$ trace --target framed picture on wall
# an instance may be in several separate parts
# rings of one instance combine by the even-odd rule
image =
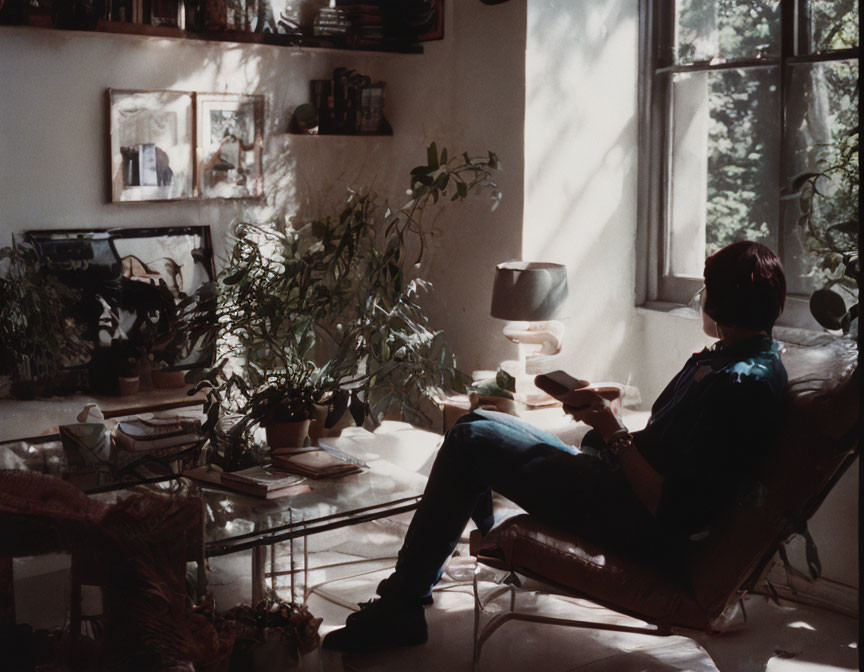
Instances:
[[[440,40],[444,39],[444,0],[432,0],[431,7],[425,24],[420,28],[420,32],[417,37],[417,42],[422,42]]]
[[[194,93],[181,91],[109,90],[111,201],[119,202],[164,201],[196,198],[194,128]]]
[[[257,95],[223,94],[202,94],[196,95],[197,143],[197,170],[198,190],[202,198],[258,198],[264,196],[262,160],[263,140],[263,96]]]

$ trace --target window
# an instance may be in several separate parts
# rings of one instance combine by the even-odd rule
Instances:
[[[648,250],[643,299],[683,304],[700,288],[704,257],[728,243],[743,239],[759,240],[779,253],[786,269],[790,295],[785,323],[806,324],[808,314],[806,304],[809,293],[841,276],[845,267],[829,247],[857,248],[858,0],[642,0],[642,102],[640,198],[645,227],[641,234]],[[822,196],[814,198],[812,222],[800,218],[800,180],[792,178],[843,164],[816,183]]]

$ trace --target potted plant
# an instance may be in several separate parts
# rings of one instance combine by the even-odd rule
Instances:
[[[858,249],[859,224],[859,130],[857,126],[835,143],[822,150],[827,154],[821,162],[822,170],[802,173],[790,179],[786,193],[797,194],[800,211],[798,223],[807,251],[820,262],[815,266],[812,273],[823,286],[812,293],[810,301],[810,311],[819,324],[829,330],[855,335],[859,313],[858,294],[861,271]],[[847,307],[847,299],[852,304]]]
[[[60,373],[68,361],[80,353],[82,346],[72,322],[67,319],[66,307],[76,300],[78,294],[41,268],[36,252],[28,245],[13,239],[12,247],[0,248],[0,342],[4,343],[0,356],[0,374],[8,376],[11,380],[10,390],[14,396],[25,399],[53,392],[60,383]]]
[[[120,396],[126,396],[138,393],[140,385],[139,366],[139,361],[134,348],[129,341],[116,341],[112,343],[112,348],[115,352],[116,368],[118,379],[118,387]]]
[[[208,388],[210,425],[215,424],[220,408],[242,412],[245,421],[237,431],[245,431],[267,419],[259,409],[270,408],[278,398],[284,403],[297,396],[297,406],[312,415],[316,404],[326,406],[325,426],[331,427],[349,412],[356,423],[374,422],[390,410],[415,423],[430,422],[422,407],[437,390],[463,388],[467,378],[456,369],[455,359],[440,330],[431,329],[416,296],[430,286],[419,274],[428,234],[422,220],[426,209],[442,200],[462,201],[472,191],[483,188],[491,190],[494,209],[501,197],[491,177],[498,164],[496,155],[449,157],[446,149],[439,152],[434,143],[428,148],[426,163],[411,170],[410,201],[393,210],[374,193],[352,190],[339,212],[294,226],[243,223],[236,227],[233,248],[220,276],[219,343],[223,356],[219,364],[198,386]]]
[[[234,387],[242,400],[238,410],[243,417],[233,428],[234,434],[243,433],[247,428],[259,425],[265,429],[267,442],[273,452],[285,448],[302,446],[307,435],[315,404],[320,402],[327,392],[315,382],[321,373],[312,365],[296,361],[284,368],[263,374],[252,388],[239,376],[230,380],[226,390],[229,394]]]

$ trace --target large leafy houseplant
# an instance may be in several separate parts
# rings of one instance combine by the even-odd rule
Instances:
[[[27,244],[13,240],[12,246],[0,248],[0,341],[3,345],[0,355],[0,374],[11,377],[13,395],[27,398],[45,390],[50,391],[55,384],[57,375],[82,347],[72,323],[66,319],[66,308],[77,299],[77,293],[46,272],[40,264],[36,252]]]
[[[479,158],[465,154],[452,158],[433,143],[428,149],[426,163],[411,170],[410,200],[399,208],[391,208],[374,193],[351,190],[340,211],[296,226],[243,224],[237,225],[233,248],[220,277],[220,362],[198,387],[208,387],[210,425],[215,424],[219,411],[236,411],[243,417],[232,429],[236,434],[275,419],[304,419],[312,416],[316,406],[326,405],[328,426],[349,411],[359,425],[369,418],[374,422],[390,410],[413,422],[424,422],[423,400],[442,389],[463,387],[465,382],[441,331],[432,329],[418,301],[418,294],[430,286],[419,274],[428,236],[423,214],[440,200],[462,201],[474,190],[489,189],[495,208],[501,196],[491,176],[499,163],[493,152]]]

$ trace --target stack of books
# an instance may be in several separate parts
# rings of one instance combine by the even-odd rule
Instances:
[[[271,454],[271,462],[274,469],[302,475],[314,478],[333,478],[361,471],[364,465],[351,458],[340,451],[314,447],[295,448],[282,452]]]
[[[115,447],[119,450],[137,453],[151,452],[168,448],[190,446],[200,441],[200,420],[196,418],[176,416],[175,417],[142,419],[138,418],[127,421],[121,421],[113,433]]]
[[[347,0],[337,0],[337,7],[348,16],[350,23],[347,38],[351,47],[379,47],[384,43],[383,22],[379,3],[374,2],[358,3]]]
[[[256,466],[239,471],[221,474],[221,484],[228,488],[266,499],[272,499],[298,493],[296,486],[302,484],[303,478],[297,475],[280,472],[260,466]]]
[[[257,466],[234,472],[223,472],[206,466],[184,471],[183,476],[209,484],[216,485],[248,495],[269,500],[308,492],[310,488],[302,482],[306,479],[298,475],[275,471],[265,467]]]
[[[316,37],[342,37],[346,35],[351,25],[350,19],[345,12],[335,8],[321,8],[313,21],[313,35]]]

